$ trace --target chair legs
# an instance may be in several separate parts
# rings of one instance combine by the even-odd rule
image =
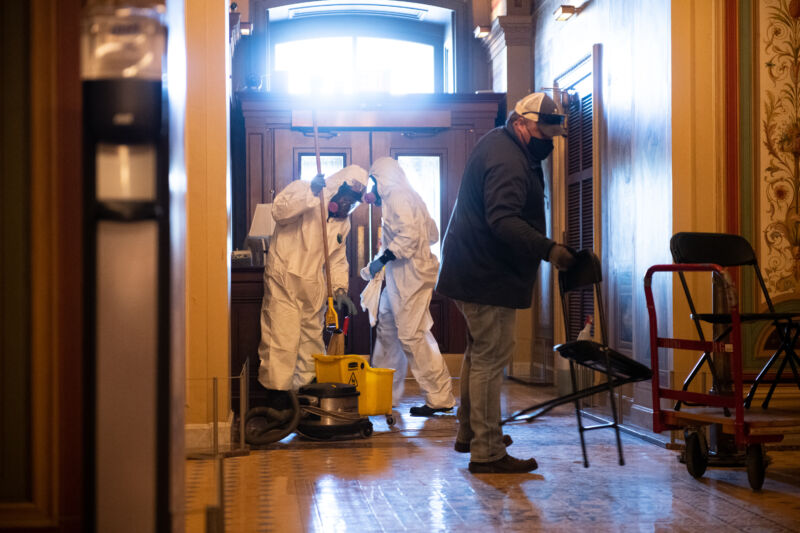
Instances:
[[[574,403],[575,407],[576,416],[578,424],[584,467],[588,468],[589,465],[586,450],[584,434],[584,427],[582,423],[580,404],[580,398],[576,398]],[[575,366],[574,362],[570,359],[570,375],[572,384],[573,392],[579,391],[577,384]]]
[[[586,431],[605,428],[614,428],[619,460],[619,465],[624,466],[625,463],[623,453],[616,402],[614,396],[614,390],[616,383],[612,377],[610,371],[606,371],[606,377],[607,383],[602,387],[608,391],[613,422],[610,423],[587,426],[582,425],[582,418],[580,406],[580,398],[576,397],[574,402],[579,431],[584,467],[588,468],[589,464],[586,449],[584,433]],[[574,394],[578,392],[575,364],[570,359],[570,375]],[[606,369],[611,368],[608,355],[606,352]]]
[[[771,380],[770,388],[762,404],[762,408],[767,409],[772,396],[777,385],[788,363],[792,371],[796,383],[800,389],[800,358],[794,351],[793,347],[795,343],[800,335],[800,324],[783,324],[784,328],[781,343],[779,347],[759,373],[755,379],[744,401],[744,407],[749,408],[758,387],[764,379],[767,373],[774,364],[784,355],[780,363],[774,380]]]
[[[610,373],[607,371],[607,379],[610,405],[612,412],[613,424],[612,424],[615,431],[619,460],[619,465],[624,467],[624,460],[621,440],[616,403],[614,396],[614,390]],[[611,368],[607,351],[606,354],[606,368],[609,369]]]

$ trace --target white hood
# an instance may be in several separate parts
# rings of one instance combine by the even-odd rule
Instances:
[[[376,160],[373,164],[370,170],[370,175],[374,176],[377,183],[378,194],[384,199],[388,199],[394,193],[401,190],[413,190],[401,167],[396,160],[390,157],[383,157]]]
[[[363,168],[357,165],[350,165],[340,170],[326,178],[326,185],[324,189],[325,199],[327,203],[337,192],[342,184],[346,183],[352,188],[356,182],[362,185],[362,189],[366,189],[368,181],[368,174]]]

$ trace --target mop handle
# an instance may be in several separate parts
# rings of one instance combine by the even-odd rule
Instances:
[[[327,232],[327,210],[325,204],[323,191],[321,189],[319,193],[323,243],[327,292],[328,307],[326,311],[325,318],[326,327],[334,329],[338,327],[338,317],[333,305],[333,295],[330,268],[329,254]],[[312,109],[312,119],[317,170],[317,174],[322,174],[321,169],[321,161],[319,147],[316,111]]]

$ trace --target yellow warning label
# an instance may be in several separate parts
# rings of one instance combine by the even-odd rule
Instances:
[[[357,379],[354,372],[352,372],[350,377],[348,383],[357,387],[358,387],[358,384]]]

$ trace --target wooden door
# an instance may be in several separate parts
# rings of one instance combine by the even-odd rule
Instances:
[[[441,243],[453,206],[447,199],[456,194],[463,170],[463,150],[457,154],[457,133],[450,128],[432,131],[382,131],[372,133],[372,160],[387,156],[398,160],[415,189],[426,201],[430,214],[437,223],[440,238],[432,251],[440,257]],[[458,353],[464,350],[463,319],[446,298],[434,291],[430,306],[430,310],[434,323],[432,331],[442,353]],[[379,219],[373,226],[373,253],[377,251],[377,228],[380,223]],[[462,164],[453,164],[458,159]]]
[[[315,150],[313,133],[296,129],[276,129],[274,136],[275,141],[274,160],[274,191],[280,191],[292,181],[302,177],[307,179],[309,165],[313,163],[313,175],[316,171],[315,166]],[[370,131],[343,131],[324,128],[318,135],[324,174],[329,175],[339,168],[354,164],[368,170],[370,165]],[[351,215],[351,231],[347,238],[347,256],[350,267],[349,288],[349,296],[358,307],[361,292],[367,284],[359,275],[359,271],[371,259],[370,250],[371,219],[375,217],[380,220],[379,209],[372,215],[370,206],[361,203]],[[361,312],[350,319],[345,349],[347,353],[370,353],[371,339],[368,319],[365,313]]]
[[[435,198],[431,215],[437,222],[441,239],[433,252],[438,254],[452,205],[447,199],[455,194],[463,169],[463,165],[452,164],[456,150],[456,134],[449,128],[433,131],[346,131],[324,130],[319,133],[320,155],[328,164],[328,173],[339,167],[356,164],[368,170],[373,160],[386,156],[398,159],[412,182],[426,190],[418,190],[422,196]],[[360,277],[359,270],[368,264],[378,250],[381,214],[379,207],[362,204],[351,214],[351,232],[347,240],[347,251],[350,268],[349,296],[358,307],[360,295],[367,283]],[[274,190],[279,191],[295,179],[300,179],[303,165],[311,162],[315,156],[313,135],[309,132],[290,129],[279,129],[275,131]],[[456,353],[463,350],[463,338],[460,314],[453,312],[446,298],[434,293],[430,309],[434,321],[433,332],[443,353]],[[366,311],[350,318],[346,346],[347,353],[370,354],[374,339]],[[457,323],[450,327],[451,319]]]

